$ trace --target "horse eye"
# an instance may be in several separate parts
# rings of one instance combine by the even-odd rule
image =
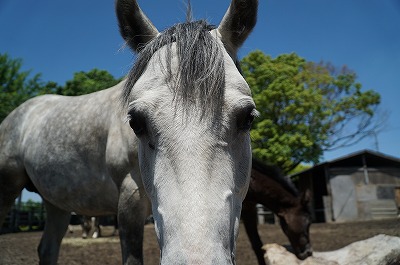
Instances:
[[[130,126],[134,132],[138,137],[142,135],[146,132],[146,122],[144,116],[140,114],[135,112],[128,113],[129,123]]]
[[[253,108],[248,108],[250,109],[246,109],[238,120],[238,124],[237,125],[239,130],[246,131],[250,130],[253,122],[256,117],[258,116],[258,112]]]

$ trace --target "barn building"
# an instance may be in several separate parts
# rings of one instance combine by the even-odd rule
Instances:
[[[363,150],[331,161],[325,162],[291,176],[294,181],[300,190],[310,189],[312,192],[312,215],[315,222],[338,222],[368,220],[396,217],[399,213],[400,199],[400,159],[377,152],[369,150]]]

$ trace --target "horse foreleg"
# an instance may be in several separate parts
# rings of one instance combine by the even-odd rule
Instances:
[[[147,212],[146,205],[147,207],[147,198],[143,197],[136,185],[130,177],[126,177],[120,189],[120,195],[118,207],[118,216],[119,234],[121,246],[123,265],[143,265],[143,238],[145,215]]]
[[[242,211],[242,218],[245,228],[247,234],[252,246],[254,252],[255,252],[258,262],[259,265],[266,265],[264,257],[264,251],[262,248],[263,245],[258,232],[257,227],[257,213],[256,204],[244,201]]]
[[[85,239],[86,239],[90,232],[92,226],[91,223],[91,217],[87,216],[82,216],[82,238]]]
[[[100,218],[102,217],[92,217],[92,221],[94,226],[94,231],[92,237],[92,238],[96,239],[95,238],[101,237],[101,230],[100,226],[99,222],[100,224]]]
[[[42,237],[38,248],[38,252],[40,261],[39,264],[42,265],[56,265],[57,263],[60,247],[62,239],[65,234],[68,227],[69,222],[71,213],[60,209],[55,206],[44,200],[45,204],[47,217]]]

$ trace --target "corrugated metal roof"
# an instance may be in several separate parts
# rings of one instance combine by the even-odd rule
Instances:
[[[366,149],[364,150],[358,151],[338,158],[333,160],[324,162],[316,165],[315,166],[295,174],[291,175],[291,177],[303,175],[320,168],[324,166],[335,167],[351,167],[364,166],[362,158],[364,155],[366,159],[366,163],[368,167],[381,167],[385,166],[394,167],[400,167],[400,158],[395,157],[379,152]]]

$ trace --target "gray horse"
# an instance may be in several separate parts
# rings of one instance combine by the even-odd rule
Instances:
[[[215,29],[203,21],[179,24],[160,33],[143,13],[135,1],[117,0],[116,9],[121,34],[131,48],[138,53],[137,60],[127,79],[114,87],[96,93],[75,97],[48,95],[31,99],[13,111],[0,126],[0,225],[16,197],[24,187],[37,191],[43,197],[47,213],[46,224],[38,250],[41,264],[56,264],[61,241],[66,231],[71,212],[89,216],[117,214],[123,259],[123,264],[143,264],[142,248],[144,220],[147,215],[147,194],[150,199],[160,248],[162,264],[234,264],[235,241],[237,236],[242,201],[248,188],[251,159],[249,130],[256,111],[248,86],[237,68],[236,52],[255,25],[258,0],[233,0],[220,25]]]

